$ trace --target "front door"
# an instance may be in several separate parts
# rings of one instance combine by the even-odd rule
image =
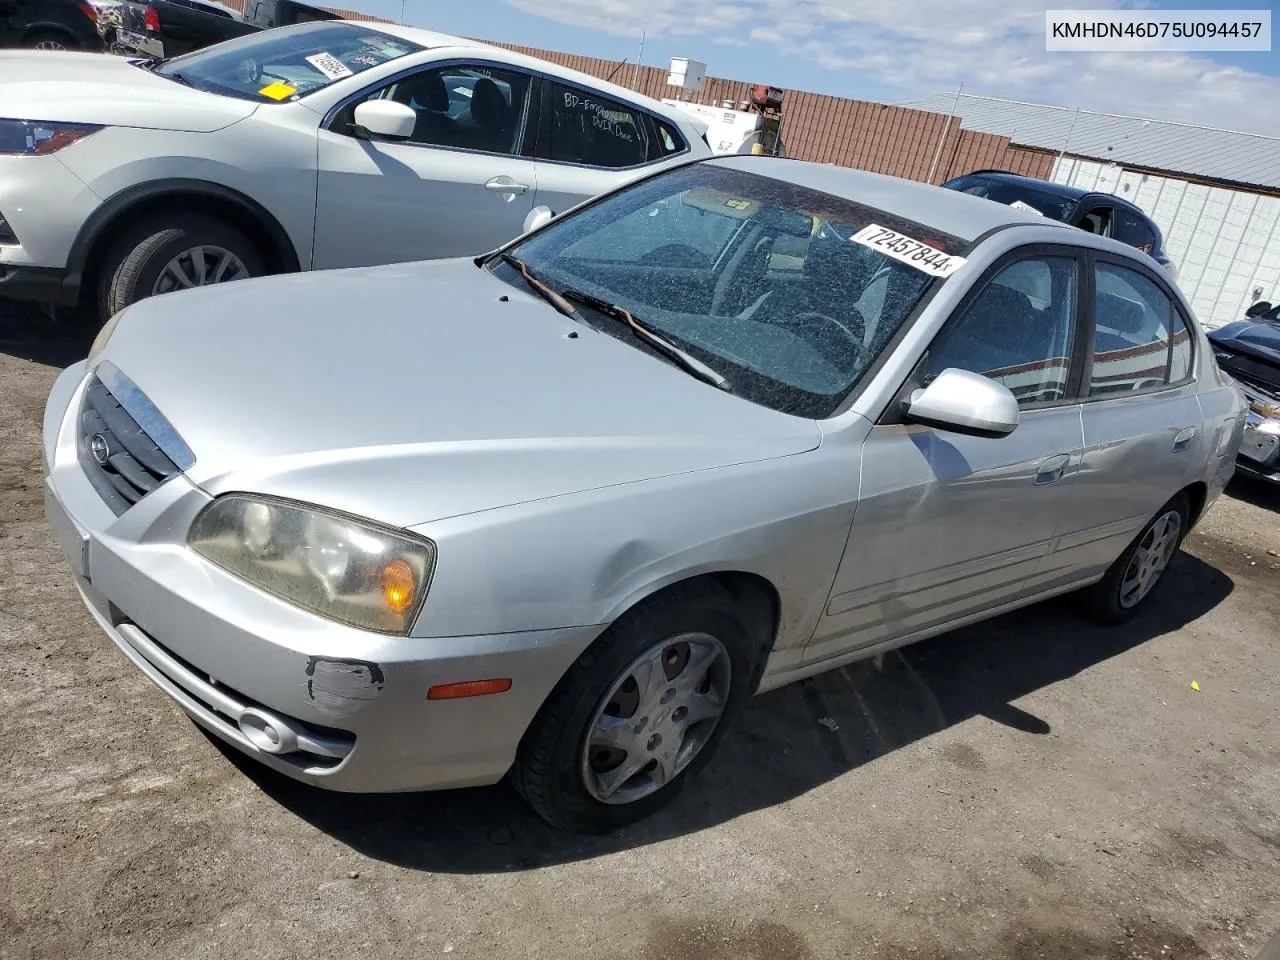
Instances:
[[[924,385],[947,367],[979,372],[1008,386],[1019,399],[1021,422],[1008,437],[989,438],[899,422],[891,414],[872,430],[864,448],[859,503],[828,607],[804,659],[812,661],[950,623],[1029,596],[1028,581],[1052,551],[1063,517],[1073,509],[1083,445],[1076,388],[1080,365],[1077,349],[1079,261],[1059,248],[1044,248],[1044,252],[1016,253],[996,265],[943,328],[905,388]]]
[[[389,98],[410,106],[419,117],[410,141],[392,143],[358,139],[351,132],[355,103],[347,105],[319,135],[314,270],[481,254],[520,234],[537,189],[536,164],[522,153],[530,123],[531,75],[482,64],[453,64],[426,69],[383,85],[360,99]]]

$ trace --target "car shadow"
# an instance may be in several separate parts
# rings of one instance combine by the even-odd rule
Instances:
[[[92,306],[59,308],[52,317],[36,304],[0,300],[0,353],[41,364],[61,368],[68,366],[86,357],[99,327],[96,312]]]
[[[1266,510],[1280,511],[1280,485],[1250,475],[1237,472],[1225,491],[1228,496]]]
[[[1153,606],[1130,624],[1104,629],[1080,618],[1070,597],[1051,601],[764,694],[751,703],[702,775],[670,807],[639,824],[605,836],[577,836],[554,830],[534,815],[509,786],[415,794],[359,795],[326,792],[282,777],[216,740],[225,755],[275,802],[359,852],[399,866],[433,872],[480,873],[518,871],[602,855],[685,835],[785,802],[887,754],[978,715],[1034,737],[1051,732],[1047,721],[1015,705],[1014,701],[1182,627],[1222,602],[1235,586],[1227,574],[1188,554],[1178,555]]]

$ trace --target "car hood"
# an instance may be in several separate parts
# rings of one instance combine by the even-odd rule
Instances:
[[[144,392],[191,449],[196,461],[186,476],[212,494],[241,489],[314,502],[400,526],[613,485],[802,453],[820,445],[817,422],[778,413],[717,389],[613,336],[584,327],[464,259],[274,277],[152,298],[128,308],[102,354]]]
[[[32,51],[0,51],[0,114],[23,119],[200,132],[211,132],[248,117],[257,109],[258,103],[208,93],[156,75],[121,57],[92,53]]]

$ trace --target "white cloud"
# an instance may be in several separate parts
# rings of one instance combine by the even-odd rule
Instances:
[[[1268,108],[1280,99],[1280,78],[1215,61],[1210,54],[1152,53],[1049,53],[1044,50],[1044,5],[1026,0],[912,0],[733,0],[506,0],[515,7],[552,20],[622,36],[700,38],[709,45],[749,43],[766,48],[777,57],[815,62],[831,70],[854,73],[847,84],[829,83],[823,93],[855,93],[867,76],[900,92],[903,98],[953,89],[963,80],[966,92],[1035,101],[1280,135],[1280,112]],[[1149,0],[1074,0],[1072,8],[1149,7]],[[690,55],[698,56],[696,43],[686,42]]]

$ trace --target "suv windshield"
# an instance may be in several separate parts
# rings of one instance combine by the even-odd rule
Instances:
[[[568,216],[508,251],[553,290],[581,292],[628,309],[640,321],[727,378],[737,395],[784,412],[818,419],[830,415],[859,383],[930,288],[962,262],[964,241],[881,210],[779,180],[702,162],[647,180]],[[599,329],[643,348],[626,327],[585,307],[579,311]],[[493,263],[491,270],[522,290],[526,281],[508,264]]]
[[[334,82],[426,48],[418,44],[352,23],[324,21],[285,28],[273,29],[235,39],[173,59],[154,71],[204,91],[262,102],[282,102],[310,94]]]

